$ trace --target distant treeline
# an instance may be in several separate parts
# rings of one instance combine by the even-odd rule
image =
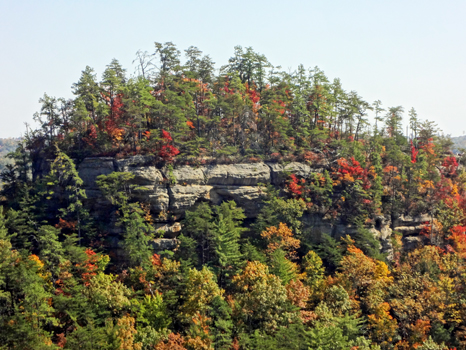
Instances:
[[[16,148],[21,139],[19,138],[0,138],[0,172],[2,172],[7,164],[11,164],[14,162],[13,161],[7,158],[8,153],[13,152]]]

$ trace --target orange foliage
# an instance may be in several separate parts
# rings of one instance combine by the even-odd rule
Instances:
[[[96,275],[96,274],[99,269],[101,264],[104,263],[106,257],[95,253],[92,249],[88,248],[85,251],[87,258],[84,262],[80,264],[75,265],[82,271],[82,275],[81,275],[85,285],[88,286],[91,278]]]
[[[284,223],[280,223],[278,228],[274,226],[268,228],[261,233],[261,237],[268,241],[268,251],[273,252],[278,249],[281,249],[288,252],[288,257],[295,257],[296,253],[295,251],[300,247],[300,243],[299,239],[293,238],[293,234],[290,228]]]
[[[59,333],[61,334],[57,334],[57,344],[60,348],[64,348],[66,344],[67,339],[66,338],[64,333]]]
[[[466,258],[466,227],[464,226],[455,226],[450,230],[452,235],[448,238],[453,242],[453,248],[464,258]]]
[[[421,344],[426,340],[427,340],[428,334],[431,328],[430,324],[430,320],[424,320],[418,319],[415,324],[411,324],[410,326],[412,333],[410,340],[414,347]]]
[[[170,333],[167,340],[159,342],[155,347],[155,350],[187,350],[184,346],[186,342],[185,341],[183,337],[179,334]]]
[[[300,317],[303,323],[307,323],[313,319],[313,311],[303,310],[307,307],[307,303],[310,297],[311,292],[310,287],[306,286],[301,280],[296,279],[289,282],[286,287],[287,297],[290,302],[295,306],[301,309],[300,312]]]
[[[75,221],[71,221],[71,222],[64,220],[61,218],[59,218],[59,223],[54,226],[57,228],[64,229],[68,229],[74,231],[76,227],[77,222]]]

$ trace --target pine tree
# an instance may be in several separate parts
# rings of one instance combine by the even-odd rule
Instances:
[[[124,239],[121,243],[121,245],[127,255],[132,266],[138,266],[148,264],[153,253],[151,242],[153,239],[153,229],[145,222],[143,211],[135,206],[132,212],[125,215],[121,220],[121,222],[124,226],[125,231],[123,237]]]
[[[130,183],[135,174],[120,172],[114,172],[108,175],[99,175],[96,182],[102,192],[113,205],[115,205],[119,213],[118,225],[123,226],[124,233],[122,242],[120,243],[133,266],[149,264],[152,253],[152,247],[150,242],[153,238],[154,231],[150,224],[144,218],[145,214],[138,202],[134,203],[130,203],[130,197],[132,189],[143,189]]]
[[[283,284],[283,285],[287,285],[293,279],[297,278],[297,269],[296,265],[286,258],[286,252],[280,249],[278,249],[270,254],[270,272],[279,277]]]
[[[197,250],[200,266],[206,264],[210,259],[211,252],[210,250],[209,239],[212,235],[213,227],[213,212],[207,203],[200,203],[195,211],[187,211],[183,224],[183,233],[185,236],[194,238],[198,242]]]
[[[222,214],[219,214],[214,230],[212,232],[211,243],[216,257],[213,263],[214,266],[218,264],[220,284],[222,284],[223,277],[229,277],[229,270],[233,274],[240,264],[242,256],[240,252],[239,243],[239,230],[229,227],[228,219],[224,219]]]
[[[45,184],[46,188],[44,195],[46,196],[45,202],[49,202],[46,207],[50,214],[58,209],[57,216],[61,222],[66,222],[70,227],[74,227],[78,234],[79,244],[81,239],[83,229],[86,225],[86,221],[89,217],[89,213],[84,206],[83,202],[87,197],[83,185],[83,181],[79,176],[73,161],[64,153],[60,151],[57,146],[54,162],[52,162],[49,174],[42,180]],[[49,203],[56,201],[59,203]]]
[[[234,324],[232,318],[232,314],[233,312],[231,308],[225,300],[219,296],[216,296],[212,301],[211,306],[211,310],[209,314],[212,323],[211,330],[211,335],[213,339],[213,345],[215,349],[224,350],[229,350],[232,342],[232,338],[234,329]]]

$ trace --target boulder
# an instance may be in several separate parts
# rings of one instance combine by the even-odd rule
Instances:
[[[184,215],[185,210],[191,210],[195,206],[196,202],[203,201],[211,201],[211,193],[213,188],[212,186],[192,185],[187,186],[179,185],[170,186],[168,191],[170,198],[170,204],[169,209],[172,214],[179,215]]]
[[[300,178],[308,178],[312,172],[311,168],[308,164],[295,162],[291,162],[291,163],[284,165],[276,163],[267,163],[270,169],[271,177],[271,183],[277,186],[281,186],[287,179],[289,175],[293,174]]]
[[[117,159],[115,160],[117,171],[122,171],[120,172],[128,171],[129,168],[135,167],[139,167],[144,166],[153,165],[154,160],[154,156],[140,155],[135,155],[137,156],[133,156],[123,159]]]
[[[216,202],[234,200],[238,206],[244,209],[244,213],[247,218],[253,218],[257,217],[262,205],[262,198],[265,194],[262,188],[257,186],[215,186],[214,192],[215,192],[221,200]]]
[[[157,238],[159,239],[154,239],[152,242],[152,246],[155,252],[161,252],[165,250],[174,250],[179,246],[179,242],[180,241],[175,238],[170,239],[166,238]]]
[[[131,183],[139,185],[147,185],[162,184],[163,178],[162,173],[154,166],[143,166],[139,167],[132,167],[125,171],[131,172],[135,176]]]
[[[423,228],[425,228],[425,225],[418,225],[416,226],[399,226],[394,228],[394,230],[400,233],[404,236],[408,236],[419,235]]]
[[[260,183],[270,183],[270,169],[265,163],[254,163],[250,164],[242,164],[220,165],[215,165],[206,167],[205,171],[206,185],[219,185],[224,186],[228,185],[243,186],[256,186]]]
[[[80,178],[84,181],[84,188],[89,189],[99,189],[95,182],[98,175],[107,175],[115,171],[113,160],[113,158],[109,157],[97,157],[95,158],[85,158],[77,167]]]
[[[141,203],[150,204],[151,210],[157,212],[167,211],[169,208],[170,197],[169,199],[168,191],[166,187],[161,185],[150,185],[148,186],[141,186],[133,191],[132,196]]]
[[[115,160],[117,171],[124,172],[130,172],[134,175],[134,179],[132,181],[133,184],[142,185],[150,185],[161,184],[163,180],[163,176],[161,172],[152,164],[153,160],[153,156],[135,156],[125,159]]]
[[[422,236],[406,236],[408,237],[403,237],[402,241],[403,245],[403,250],[408,251],[413,250],[426,243],[426,238]]]
[[[413,216],[405,216],[403,215],[396,219],[394,223],[394,227],[403,226],[418,226],[418,225],[426,222],[430,222],[431,218],[431,216],[427,214],[419,214],[421,215]]]
[[[172,174],[176,180],[176,183],[182,185],[205,185],[205,167],[198,167],[198,168],[190,166],[180,166],[172,170]],[[168,170],[165,168],[163,170],[166,178],[169,178]]]

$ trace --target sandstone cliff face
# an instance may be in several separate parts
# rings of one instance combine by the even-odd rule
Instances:
[[[245,215],[249,218],[255,218],[259,212],[264,194],[260,184],[272,184],[278,187],[283,187],[287,176],[292,173],[299,177],[308,178],[312,173],[323,172],[324,168],[295,162],[284,165],[273,163],[232,164],[228,165],[221,164],[196,167],[186,166],[157,169],[152,163],[150,157],[136,156],[121,160],[106,157],[85,159],[78,166],[78,171],[83,181],[91,209],[96,217],[102,215],[109,216],[110,204],[102,195],[95,182],[97,175],[108,174],[114,171],[129,172],[134,173],[133,183],[141,188],[132,193],[135,199],[149,206],[156,219],[158,227],[166,232],[166,236],[174,237],[180,230],[179,220],[183,218],[186,211],[194,209],[197,204],[204,201],[219,205],[222,201],[233,200],[245,210]],[[413,248],[423,239],[418,235],[422,228],[422,223],[429,221],[426,217],[411,218],[402,216],[394,225],[395,229],[403,234],[406,247]],[[304,226],[337,237],[349,234],[357,228],[351,226],[331,223],[314,214],[303,217]],[[383,250],[390,251],[391,226],[384,217],[376,218],[376,225],[368,228],[381,242]],[[176,244],[159,241],[156,247],[172,247]]]

